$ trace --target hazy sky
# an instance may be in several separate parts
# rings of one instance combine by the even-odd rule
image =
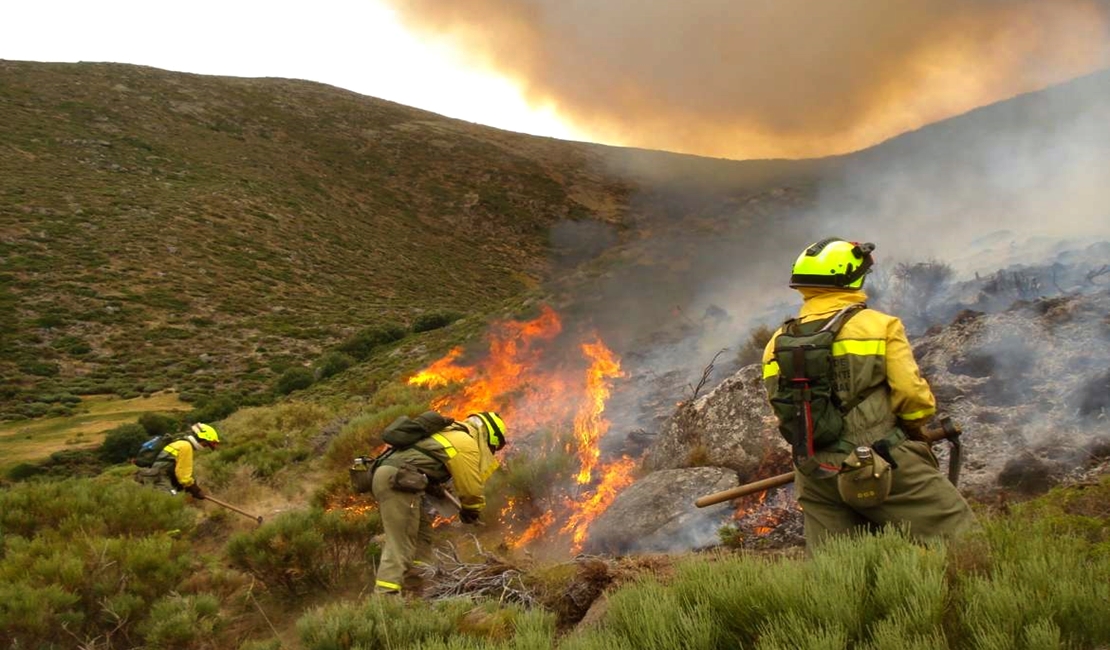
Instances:
[[[527,133],[732,158],[807,157],[859,150],[908,130],[1110,65],[1110,0],[604,0],[320,0],[313,2],[234,0],[175,3],[126,0],[8,0],[0,27],[0,58],[14,60],[124,62],[205,74],[290,77],[318,81],[462,119]]]
[[[425,35],[423,42],[400,25],[392,9],[376,0],[318,0],[310,2],[235,0],[177,3],[124,0],[10,0],[4,4],[0,26],[0,59],[42,61],[105,61],[140,64],[171,70],[216,75],[295,78],[317,81],[458,118],[522,132],[572,139],[586,139],[585,135],[560,122],[541,102],[526,103],[516,85],[503,76],[484,72],[463,61],[448,44],[438,45]]]

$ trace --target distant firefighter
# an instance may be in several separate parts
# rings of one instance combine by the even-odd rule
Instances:
[[[775,333],[763,354],[763,380],[782,435],[792,446],[797,498],[804,512],[806,546],[814,548],[829,537],[890,524],[906,526],[914,538],[948,537],[974,524],[974,515],[954,485],[941,473],[930,445],[921,440],[921,430],[936,414],[935,399],[926,381],[922,378],[900,319],[866,307],[863,283],[872,266],[874,245],[829,238],[806,247],[793,265],[790,283],[805,298],[797,317],[786,321]]]
[[[140,451],[135,463],[140,466],[136,479],[141,483],[163,489],[175,494],[183,490],[198,499],[204,499],[205,495],[196,480],[194,474],[194,450],[207,449],[216,449],[220,442],[218,433],[214,427],[201,423],[192,424],[189,431],[184,437],[175,440],[167,437],[155,438],[147,442]]]

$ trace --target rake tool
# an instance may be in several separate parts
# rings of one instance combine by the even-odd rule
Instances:
[[[206,494],[204,497],[205,500],[210,501],[218,505],[231,510],[255,520],[261,526],[264,517],[251,514],[235,506],[222,501]]]

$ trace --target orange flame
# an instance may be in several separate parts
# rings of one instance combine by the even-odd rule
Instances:
[[[408,379],[407,384],[436,388],[469,379],[473,374],[473,369],[455,365],[455,361],[462,353],[461,347],[455,347],[447,355],[433,363],[431,366]]]
[[[600,443],[611,425],[603,416],[613,379],[624,376],[617,358],[596,335],[594,342],[579,345],[581,356],[546,354],[563,329],[558,315],[545,305],[536,319],[520,323],[501,323],[491,329],[488,356],[469,367],[458,363],[462,353],[458,347],[408,380],[409,384],[435,388],[460,384],[456,391],[433,402],[433,408],[457,418],[481,410],[498,410],[509,428],[510,449],[540,431],[558,435],[573,424],[573,440],[564,450],[578,459],[580,469],[573,477],[578,486],[590,486],[601,462]],[[585,542],[588,526],[631,481],[630,474],[634,461],[626,458],[603,468],[595,490],[574,489],[575,499],[557,496],[571,491],[571,486],[539,486],[538,492],[547,492],[540,500],[553,499],[561,507],[547,510],[535,502],[527,506],[534,509],[525,530],[517,536],[507,535],[509,546],[516,547],[538,540],[559,521],[565,522],[558,530],[570,534],[576,550]],[[513,519],[522,520],[521,504],[510,501],[500,513],[502,522],[511,527]],[[560,449],[543,450],[532,443],[529,453],[565,453]]]
[[[608,430],[610,424],[601,418],[606,402],[610,395],[609,379],[622,376],[619,363],[613,357],[612,353],[598,340],[595,344],[582,344],[582,351],[595,362],[588,368],[586,386],[587,398],[583,407],[575,418],[574,427],[576,438],[579,444],[578,453],[581,464],[581,469],[576,478],[578,484],[589,484],[592,472],[600,456],[598,442]]]
[[[602,478],[595,492],[575,507],[561,531],[572,533],[572,552],[579,552],[586,539],[589,526],[597,516],[606,510],[622,489],[633,483],[632,471],[637,461],[627,457],[621,459],[605,467]]]

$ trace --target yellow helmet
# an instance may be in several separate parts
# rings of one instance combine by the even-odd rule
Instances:
[[[871,253],[875,248],[875,244],[850,242],[839,238],[827,238],[809,246],[799,255],[793,266],[789,287],[833,287],[855,289],[861,288],[865,277],[873,264]]]
[[[215,428],[209,425],[201,423],[194,423],[190,429],[191,433],[198,441],[202,441],[210,447],[216,447],[220,441],[218,434]]]
[[[505,446],[506,442],[506,428],[504,423],[497,413],[493,412],[481,412],[472,414],[472,416],[477,416],[485,426],[489,437],[489,445],[492,451],[497,452]]]

